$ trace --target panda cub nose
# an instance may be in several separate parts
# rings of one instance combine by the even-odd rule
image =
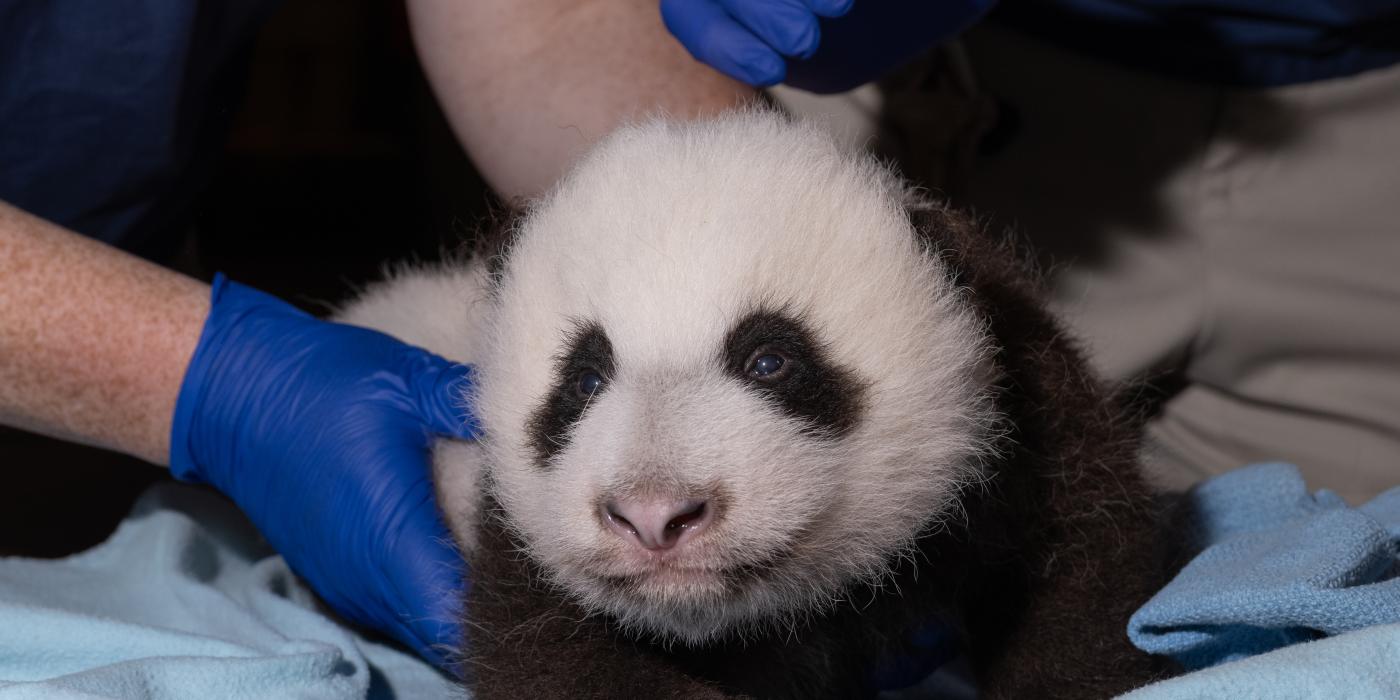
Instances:
[[[615,499],[607,501],[604,507],[604,519],[612,530],[620,536],[649,551],[662,551],[670,549],[699,533],[713,520],[713,508],[706,500],[650,498]]]

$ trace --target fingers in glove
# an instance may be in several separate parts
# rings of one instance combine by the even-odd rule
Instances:
[[[396,559],[387,570],[390,577],[388,595],[395,599],[388,602],[399,612],[390,633],[439,667],[447,667],[456,657],[464,642],[460,628],[461,604],[465,594],[465,569],[462,557],[442,523],[435,507],[428,503],[423,510],[408,519],[396,540],[392,556]]]
[[[782,82],[786,74],[786,65],[783,59],[775,50],[730,16],[723,6],[713,0],[661,0],[661,13],[668,30],[677,37],[696,59],[739,81],[756,86],[770,86]]]
[[[805,0],[719,0],[729,15],[774,50],[783,55],[801,59],[808,58],[815,52],[820,41],[820,29],[815,15]]]
[[[412,375],[415,379],[413,389],[419,413],[428,430],[433,434],[470,440],[479,437],[479,427],[469,405],[470,391],[475,381],[473,369],[467,365],[452,363],[434,355],[427,355],[422,361],[426,366]]]

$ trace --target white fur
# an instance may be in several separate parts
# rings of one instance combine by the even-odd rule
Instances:
[[[389,270],[385,280],[367,287],[357,298],[334,315],[336,321],[378,330],[456,361],[470,363],[483,354],[485,343],[481,331],[491,310],[488,279],[484,266],[450,259],[440,264],[418,267],[401,266]],[[435,447],[434,474],[440,504],[459,546],[469,550],[475,545],[481,475],[483,471],[484,453],[479,443],[443,441]]]
[[[975,480],[996,420],[986,387],[989,344],[984,329],[939,262],[919,245],[903,208],[904,184],[867,156],[843,152],[822,132],[765,112],[746,112],[695,125],[656,121],[622,129],[604,142],[526,216],[495,295],[489,295],[479,269],[408,272],[372,292],[344,316],[477,366],[479,379],[474,405],[488,438],[438,458],[442,496],[455,531],[468,543],[476,515],[475,472],[487,464],[495,494],[529,552],[568,594],[638,630],[693,643],[810,613],[839,601],[854,585],[876,582],[923,528],[956,514],[959,488]],[[853,371],[866,386],[864,414],[854,430],[837,440],[816,439],[720,367],[722,341],[735,322],[759,307],[789,309],[810,323],[833,363]],[[647,559],[601,523],[596,506],[601,495],[628,488],[677,491],[716,485],[731,495],[722,518],[662,567]],[[527,425],[555,382],[554,359],[578,321],[598,322],[611,340],[618,368],[547,469],[538,468]],[[718,571],[760,562],[785,554],[764,577],[726,586]],[[604,576],[638,576],[624,591],[601,584]]]

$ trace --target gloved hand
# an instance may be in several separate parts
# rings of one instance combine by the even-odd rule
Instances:
[[[916,2],[885,0],[663,0],[659,4],[666,27],[697,59],[744,83],[762,88],[782,82],[806,90],[821,93],[841,92],[875,79],[923,51],[958,34],[986,14],[997,0],[927,0]]]
[[[209,483],[233,499],[301,577],[346,619],[387,632],[438,665],[444,665],[446,648],[458,645],[457,603],[463,591],[462,565],[438,512],[430,479],[429,448],[434,435],[474,438],[475,426],[462,405],[471,370],[371,330],[320,321],[273,297],[219,278],[214,281],[211,309],[178,396],[171,441],[171,470],[178,479]]]
[[[695,58],[740,81],[756,86],[770,86],[783,82],[787,70],[784,56],[807,59],[816,51],[822,37],[817,17],[838,17],[850,10],[853,0],[661,0],[661,13],[668,30],[681,41]]]

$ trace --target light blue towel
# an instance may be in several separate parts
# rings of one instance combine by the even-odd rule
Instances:
[[[1193,489],[1186,497],[1194,512],[1196,544],[1205,549],[1130,619],[1129,634],[1135,644],[1150,653],[1171,655],[1188,668],[1202,668],[1304,641],[1400,620],[1400,582],[1397,578],[1396,535],[1400,528],[1400,489],[1392,489],[1360,508],[1352,508],[1328,490],[1309,494],[1295,466],[1278,463],[1254,465],[1217,477]]]
[[[1400,535],[1400,488],[1390,490],[1360,508],[1352,508],[1330,491],[1308,492],[1295,466],[1275,463],[1249,466],[1207,481],[1186,495],[1194,528],[1184,535],[1202,552],[1130,620],[1129,635],[1137,646],[1153,653],[1170,655],[1196,671],[1125,695],[1132,700],[1163,700],[1173,698],[1400,698],[1400,623],[1400,587],[1397,539]]]
[[[1215,666],[1143,688],[1123,696],[1122,700],[1195,700],[1206,699],[1239,700],[1393,700],[1400,697],[1400,623],[1373,627],[1315,641],[1293,645],[1264,654]]]
[[[64,560],[0,559],[0,700],[27,698],[465,698],[465,694],[416,657],[358,636],[317,612],[315,600],[233,507],[198,488],[167,484],[148,491],[108,543]],[[1295,467],[1271,463],[1242,469],[1205,483],[1190,494],[1198,513],[1195,535],[1204,551],[1131,620],[1130,637],[1145,650],[1173,655],[1201,671],[1143,688],[1127,696],[1135,700],[1175,698],[1251,698],[1400,697],[1400,623],[1400,599],[1395,542],[1400,535],[1400,488],[1354,510],[1326,491],[1309,495]],[[1295,645],[1327,634],[1340,636]]]
[[[198,488],[181,485],[159,485],[146,493],[110,540],[87,552],[60,560],[0,558],[0,700],[36,698],[167,698],[236,699],[465,698],[465,694],[424,662],[395,648],[362,638],[316,611],[316,601],[233,506]]]

